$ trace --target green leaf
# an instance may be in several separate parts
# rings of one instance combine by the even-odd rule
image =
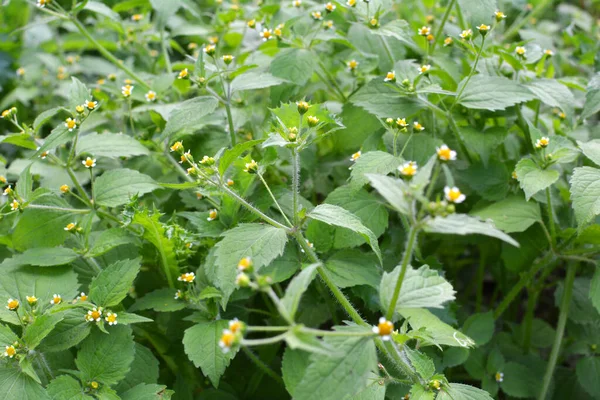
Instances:
[[[7,326],[0,324],[0,349],[3,348],[8,345],[11,345],[20,338]]]
[[[311,355],[310,363],[302,379],[295,387],[294,400],[307,400],[317,398],[321,400],[338,400],[358,392],[367,386],[370,373],[375,369],[377,360],[374,342],[371,338],[359,337],[330,337],[325,338],[325,342],[336,350],[335,355],[329,356],[318,354]],[[356,327],[336,327],[341,331],[349,331],[356,330]]]
[[[92,99],[89,89],[80,81],[75,77],[71,77],[72,82],[70,86],[69,97],[70,108],[72,113],[76,113],[76,106],[84,104],[88,100]]]
[[[68,130],[63,121],[57,127],[52,130],[50,135],[45,138],[43,143],[31,157],[33,159],[40,156],[43,152],[52,150],[59,146],[69,142],[74,138],[77,133],[75,128],[71,131]]]
[[[478,346],[482,346],[491,340],[495,330],[493,313],[489,311],[490,312],[473,314],[464,322],[463,329],[464,333],[470,337],[476,342]]]
[[[39,346],[40,351],[47,352],[53,352],[64,351],[77,345],[87,337],[91,331],[92,325],[85,320],[86,310],[79,308],[71,308],[59,314],[62,318],[56,325],[52,331],[46,336]]]
[[[39,248],[33,248],[27,250],[21,254],[18,254],[12,257],[11,262],[17,265],[28,265],[45,267],[69,264],[79,256],[72,249],[60,247],[48,248]]]
[[[138,385],[124,393],[120,395],[121,400],[169,400],[174,392],[170,390],[166,390],[166,386],[155,384],[149,384],[143,383]]]
[[[131,328],[121,325],[109,326],[109,334],[105,334],[98,329],[94,329],[84,342],[82,343],[75,362],[81,374],[81,378],[83,382],[95,381],[110,386],[115,384],[125,377],[134,358],[134,345]]]
[[[576,372],[578,381],[587,393],[594,397],[600,392],[600,381],[597,376],[600,376],[600,357],[589,356],[581,358],[577,363]]]
[[[32,378],[24,374],[17,368],[7,366],[3,366],[0,370],[0,397],[4,400],[51,400],[44,388],[33,380]]]
[[[276,55],[270,65],[270,71],[273,76],[290,81],[297,85],[302,86],[311,78],[316,65],[316,56],[309,50],[290,47],[282,50]]]
[[[69,375],[61,375],[50,382],[47,388],[47,392],[52,400],[92,400],[93,398],[85,394],[83,389],[78,381]]]
[[[133,195],[142,195],[153,191],[161,187],[150,177],[135,170],[122,168],[124,169],[116,169],[107,171],[97,178],[94,185],[96,204],[109,207],[116,207],[128,203]]]
[[[519,196],[511,196],[503,200],[472,212],[471,215],[481,218],[483,220],[491,219],[496,227],[507,233],[519,232],[523,232],[536,222],[542,222],[539,204],[532,201],[527,201]]]
[[[168,2],[165,2],[161,0],[150,0],[150,3],[155,11],[155,21],[159,30],[164,28],[169,18],[176,14],[178,10],[183,4],[183,0],[172,0]]]
[[[484,109],[492,111],[503,110],[516,104],[532,100],[536,98],[526,87],[514,81],[504,77],[494,76],[474,75],[468,82],[468,83],[459,99],[459,103],[464,106],[471,109]],[[458,93],[466,82],[466,77],[459,85]]]
[[[575,212],[575,217],[580,228],[587,224],[596,216],[600,214],[600,169],[588,167],[575,168],[570,181],[571,187],[571,196],[573,208]]]
[[[281,312],[284,317],[290,321],[294,321],[295,315],[299,305],[302,296],[314,278],[317,270],[320,264],[313,264],[303,269],[292,281],[291,281],[286,290],[286,292],[280,303],[282,308]]]
[[[596,139],[586,142],[576,141],[581,149],[586,157],[587,157],[596,164],[600,167],[600,139]]]
[[[397,309],[398,313],[403,317],[407,319],[413,330],[423,330],[428,333],[435,344],[467,348],[476,345],[472,339],[443,322],[439,318],[429,311],[425,309],[411,308],[405,309]]]
[[[404,97],[395,89],[391,87],[381,79],[373,79],[356,92],[350,99],[353,104],[364,109],[379,118],[385,118],[397,116],[405,118],[412,117],[424,107],[423,103],[417,101],[411,97]]]
[[[228,321],[224,320],[215,320],[217,321],[204,322],[187,329],[184,334],[183,343],[185,352],[196,367],[200,368],[203,374],[208,377],[214,386],[218,387],[219,381],[225,370],[237,352],[237,348],[232,349],[226,353],[220,348],[218,344],[223,330],[228,328]]]
[[[35,142],[31,135],[24,133],[17,133],[15,134],[11,134],[3,136],[0,136],[0,143],[5,143],[10,144],[32,150],[37,150],[38,147]]]
[[[32,192],[33,183],[33,179],[32,175],[30,171],[33,163],[24,168],[20,175],[15,188],[19,196],[23,198],[25,201],[30,199]]]
[[[356,190],[350,186],[346,185],[337,188],[327,196],[325,203],[340,206],[358,217],[367,228],[371,230],[376,237],[381,236],[385,231],[388,225],[388,220],[389,216],[385,204],[377,199],[375,196],[362,189]],[[335,228],[333,248],[342,248],[358,246],[364,244],[365,240],[359,235],[342,228]]]
[[[531,398],[536,397],[540,386],[531,384],[533,380],[532,372],[530,368],[515,362],[509,362],[505,364],[503,372],[504,376],[503,381],[499,384],[503,392],[511,396],[521,398]]]
[[[263,71],[252,70],[237,76],[231,82],[231,92],[266,88],[269,87],[278,85],[287,81],[286,79],[278,78],[267,72]]]
[[[150,349],[138,343],[135,343],[135,356],[131,366],[130,370],[125,377],[118,385],[115,389],[119,392],[123,392],[132,388],[142,383],[146,383],[151,384],[157,382],[159,375],[159,362]]]
[[[586,119],[600,111],[600,73],[597,73],[590,81],[587,89],[586,96],[586,100],[581,115],[581,119]]]
[[[414,384],[411,388],[409,393],[410,397],[408,397],[412,400],[434,400],[435,395],[431,390],[427,390],[420,384]]]
[[[223,238],[216,246],[214,268],[207,270],[207,276],[213,281],[214,285],[223,291],[224,297],[221,304],[225,304],[235,287],[235,280],[237,273],[237,266],[240,260],[245,257],[251,257],[254,267],[258,270],[262,267],[267,265],[283,253],[288,238],[285,230],[267,225],[259,224],[243,224],[224,233]]]
[[[526,158],[528,159],[521,159],[518,163],[515,170],[521,187],[525,192],[526,198],[528,200],[536,193],[547,188],[557,181],[560,175],[558,171],[551,169],[542,169],[535,164],[533,160]]]
[[[210,221],[208,219],[209,215],[209,211],[197,212],[183,212],[179,212],[177,215],[187,219],[196,229],[198,237],[218,237],[222,235],[226,228],[220,220],[216,220]]]
[[[286,347],[283,355],[282,364],[282,375],[285,386],[289,393],[294,397],[295,388],[302,379],[309,364],[310,357],[310,353],[302,350],[296,350]]]
[[[360,219],[348,211],[338,206],[327,204],[321,204],[313,209],[307,216],[309,218],[324,222],[330,225],[346,228],[358,233],[367,241],[377,256],[382,264],[382,259],[378,244],[377,239],[371,230],[365,227]]]
[[[490,25],[495,12],[498,8],[496,0],[459,0],[458,5],[464,14],[466,20],[468,21],[469,27],[476,31],[476,27],[481,24],[488,24]]]
[[[106,17],[114,21],[118,22],[120,21],[120,17],[118,13],[114,12],[111,8],[104,4],[96,1],[89,1],[85,4],[84,9],[89,10]]]
[[[371,151],[361,155],[359,159],[353,164],[351,171],[351,186],[360,187],[368,183],[369,181],[367,174],[375,174],[386,175],[396,170],[402,162],[389,153],[380,151]]]
[[[311,353],[323,354],[329,356],[335,352],[333,348],[314,336],[303,332],[299,329],[300,325],[290,330],[285,337],[286,343],[290,349],[297,350],[302,350]]]
[[[162,288],[149,293],[135,302],[133,306],[130,307],[129,311],[136,311],[150,309],[160,312],[169,312],[181,310],[186,306],[185,302],[174,298],[176,290],[168,288]]]
[[[600,268],[596,268],[590,284],[589,298],[596,309],[600,314]]]
[[[109,307],[118,305],[127,295],[140,269],[140,262],[142,261],[139,258],[135,259],[128,259],[116,262],[103,269],[91,282],[89,295],[94,304],[104,307]]]
[[[96,238],[92,246],[89,251],[89,256],[96,257],[100,256],[117,247],[128,244],[137,244],[137,240],[126,230],[119,228],[111,228],[101,232]]]
[[[405,308],[442,308],[444,303],[455,299],[455,292],[450,284],[434,270],[431,270],[427,264],[416,270],[409,266],[404,277],[399,296],[395,307],[396,311]],[[379,290],[381,306],[385,311],[389,308],[397,281],[401,271],[401,267],[399,264],[392,272],[383,274]]]
[[[38,115],[35,119],[33,125],[33,131],[37,131],[46,123],[53,117],[61,111],[63,109],[60,107],[56,107],[45,111]]]
[[[150,154],[149,150],[138,141],[131,137],[123,134],[104,133],[104,134],[93,133],[88,135],[80,137],[77,144],[77,154],[89,154],[95,156],[108,157],[113,158],[137,156]]]
[[[372,187],[378,191],[388,202],[395,210],[402,214],[407,215],[411,214],[411,208],[409,200],[407,198],[410,193],[410,189],[402,180],[380,175],[370,174],[366,174],[366,176],[369,180]]]
[[[426,355],[416,350],[410,349],[408,346],[406,349],[406,353],[412,365],[416,371],[425,381],[429,381],[435,373],[435,366],[432,360]]]
[[[526,84],[527,88],[541,100],[542,102],[551,107],[556,107],[562,110],[568,115],[572,114],[573,104],[575,104],[575,99],[572,93],[566,86],[554,79],[536,79]]]
[[[469,385],[458,383],[451,383],[445,387],[445,390],[440,392],[436,398],[436,400],[455,400],[459,399],[464,400],[493,400],[489,393],[484,390]]]
[[[576,160],[580,153],[579,149],[575,147],[572,141],[564,137],[555,135],[550,138],[550,143],[545,150],[545,154],[551,155],[551,160],[556,163],[565,164],[571,163]],[[534,129],[532,124],[530,124],[530,131],[532,134],[532,141],[534,133],[533,130]],[[538,130],[540,137],[542,136],[542,132]]]
[[[231,149],[227,149],[218,160],[218,166],[219,172],[221,176],[225,173],[230,165],[239,157],[245,152],[253,148],[260,143],[264,142],[264,139],[260,139],[258,140],[253,140],[238,144]]]
[[[482,164],[487,167],[490,157],[494,154],[494,150],[505,141],[508,133],[508,128],[495,127],[483,131],[469,126],[463,126],[458,129],[459,134],[463,140],[472,156],[481,159]]]
[[[167,139],[174,134],[192,133],[200,129],[204,124],[205,117],[210,114],[216,109],[218,102],[213,96],[200,96],[180,103],[178,107],[171,111],[165,128],[160,137],[162,139]]]
[[[153,322],[153,320],[149,318],[148,318],[135,314],[123,312],[119,312],[118,315],[118,324],[129,325],[138,323],[142,323]]]
[[[432,233],[453,234],[459,235],[478,234],[497,238],[506,242],[516,247],[520,247],[518,243],[508,235],[494,227],[491,223],[482,221],[477,218],[469,216],[465,214],[452,214],[446,217],[437,217],[427,220],[422,229],[426,232]]]
[[[464,181],[478,194],[483,198],[490,201],[496,201],[505,198],[509,188],[510,174],[505,163],[493,159],[485,166],[479,162],[475,162],[469,166],[469,168],[457,174]]]
[[[351,399],[354,400],[385,400],[386,392],[386,386],[381,380],[378,374],[372,373],[369,378],[369,384],[362,390],[356,393]]]
[[[47,314],[38,316],[35,318],[34,322],[27,326],[25,330],[22,338],[30,350],[35,349],[42,341],[54,328],[62,319],[62,316],[57,314]]]
[[[333,254],[325,263],[325,268],[328,272],[329,276],[336,286],[343,288],[361,285],[368,285],[376,289],[378,288],[381,278],[381,271],[376,259],[371,253],[367,254],[355,249],[343,250]]]

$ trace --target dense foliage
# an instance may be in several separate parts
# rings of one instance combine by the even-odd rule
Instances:
[[[0,14],[0,179],[4,185],[0,211],[0,321],[0,399],[11,400],[293,399],[302,400],[381,400],[600,399],[600,390],[600,164],[600,3],[596,0],[567,1],[477,0],[220,1],[164,0],[4,0]]]

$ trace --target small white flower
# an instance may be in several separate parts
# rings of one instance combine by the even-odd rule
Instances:
[[[444,189],[445,196],[447,200],[453,203],[461,203],[466,199],[466,195],[462,194],[458,187],[453,187],[451,188],[447,186]]]

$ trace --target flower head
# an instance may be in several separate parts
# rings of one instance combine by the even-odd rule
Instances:
[[[185,68],[184,69],[180,71],[177,77],[177,79],[185,79],[188,75],[188,70],[189,69]],[[206,51],[206,48],[205,49]]]
[[[253,264],[251,257],[243,257],[238,263],[237,269],[241,272],[249,272],[252,270]]]
[[[438,157],[441,161],[452,161],[456,160],[457,155],[456,151],[450,149],[447,145],[444,144],[437,148],[436,149],[436,150]]]
[[[461,203],[466,199],[466,195],[462,194],[458,187],[453,187],[451,188],[447,186],[444,189],[445,197],[449,202],[456,203]]]
[[[184,148],[182,142],[183,141],[177,141],[170,147],[170,151],[172,152],[174,151],[179,152],[183,150]]]
[[[362,153],[360,150],[351,155],[350,160],[350,161],[355,162],[361,157]]]
[[[396,76],[395,71],[388,71],[384,79],[385,82],[395,82],[396,80]]]
[[[117,314],[112,312],[108,312],[106,315],[105,320],[110,326],[117,325]]]
[[[353,60],[348,61],[347,64],[348,70],[353,71],[355,71],[359,64],[359,62],[353,59]]]
[[[20,204],[15,198],[10,204],[12,212],[13,211],[19,210]]]
[[[336,8],[336,7],[337,6],[330,2],[329,2],[325,4],[325,10],[329,13],[333,12]]]
[[[299,8],[302,4],[302,1],[300,0],[294,0],[292,3],[293,7]]]
[[[499,22],[506,18],[507,16],[501,11],[497,10],[496,12],[495,10],[494,16],[497,22]]]
[[[357,2],[355,1],[357,0],[348,0],[346,3],[347,6],[351,7],[355,7]]]
[[[98,106],[98,102],[96,101],[90,100],[86,100],[85,105],[89,110],[93,110]]]
[[[83,114],[85,111],[85,106],[83,105],[77,105],[75,108],[76,112],[80,114]]]
[[[225,354],[226,353],[227,353],[236,342],[236,335],[228,329],[224,330],[223,329],[222,335],[219,341],[219,345]]]
[[[79,296],[77,296],[76,300],[79,301],[87,301],[88,297],[85,292],[81,292]]]
[[[223,55],[222,58],[223,62],[227,65],[228,65],[232,63],[235,57],[232,55]]]
[[[26,299],[28,303],[30,306],[34,306],[38,302],[38,298],[37,297],[32,295],[33,296],[26,296]]]
[[[515,49],[515,53],[520,57],[525,58],[526,54],[526,48],[522,46],[517,46]]]
[[[3,113],[0,114],[0,118],[5,118],[9,117],[12,113],[12,107],[11,109],[7,109],[1,112]]]
[[[431,32],[431,28],[427,26],[424,26],[418,29],[418,34],[421,36],[428,36]]]
[[[551,140],[547,137],[543,137],[541,138],[536,140],[535,147],[539,149],[541,148],[545,148],[549,145],[550,141]]]
[[[256,27],[256,20],[254,19],[250,19],[252,20],[248,20],[247,23],[248,28],[253,29]]]
[[[314,11],[311,13],[311,17],[315,20],[321,20],[323,19],[322,14],[320,11]]]
[[[128,84],[126,85],[121,87],[121,91],[123,96],[126,97],[130,97],[134,88],[134,86]]]
[[[297,103],[296,101],[298,112],[301,114],[303,114],[307,112],[310,107],[310,105],[308,102],[304,101],[298,101]]]
[[[147,102],[154,102],[157,98],[156,92],[155,92],[151,90],[145,94],[145,98]]]
[[[51,0],[37,0],[37,4],[36,2],[37,7],[42,8],[43,8],[48,4],[49,4]]]
[[[212,157],[206,155],[205,154],[200,162],[200,163],[207,166],[211,166],[215,164],[215,159]]]
[[[444,45],[445,47],[452,46],[453,42],[453,38],[451,37],[446,37],[444,40]]]
[[[405,118],[397,118],[395,122],[398,128],[406,128],[408,127],[408,123],[407,123]]]
[[[312,127],[317,126],[319,122],[319,118],[318,118],[315,116],[308,116],[307,119],[308,125]]]
[[[481,24],[481,25],[477,27],[481,35],[485,36],[489,31],[491,27],[489,25]]]
[[[398,169],[403,176],[410,177],[414,176],[417,172],[418,168],[417,163],[413,161],[409,161],[398,167]]]
[[[471,39],[473,35],[473,31],[470,29],[466,29],[468,30],[463,30],[460,35],[461,38],[465,40],[467,40]]]
[[[244,172],[251,173],[249,174],[254,174],[258,172],[258,165],[256,161],[255,160],[251,160],[251,162],[245,164],[245,167]]]
[[[64,229],[66,231],[72,231],[76,230],[77,226],[76,223],[70,222],[72,223],[67,224]]]
[[[248,275],[244,273],[239,273],[236,277],[235,284],[239,287],[245,287],[249,286],[250,282],[250,279]]]
[[[141,14],[135,14],[131,16],[131,20],[135,22],[138,22],[143,19],[143,15]]]
[[[323,26],[325,30],[329,30],[334,29],[334,24],[332,20],[326,20],[328,21],[324,21]]]
[[[52,299],[50,300],[50,304],[53,305],[57,305],[61,303],[62,302],[62,298],[61,295],[57,294],[54,294]]]
[[[233,333],[242,332],[245,327],[243,322],[239,321],[238,318],[234,318],[234,319],[229,321],[229,330]]]
[[[495,375],[495,379],[497,383],[503,382],[504,374],[501,372],[497,372]]]
[[[369,22],[369,26],[372,28],[377,28],[379,26],[379,22],[377,18],[371,18]]]
[[[548,49],[544,50],[544,55],[548,56],[546,57],[550,57],[554,56],[554,52],[552,50]]]
[[[229,187],[233,186],[235,182],[231,179],[227,179],[226,183]]]
[[[82,163],[85,167],[86,168],[92,168],[96,166],[96,159],[92,159],[91,157],[87,157],[86,159],[82,161]]]
[[[218,213],[216,209],[212,209],[209,211],[209,215],[207,219],[208,221],[212,221],[216,219],[218,215]]]
[[[264,41],[268,41],[268,40],[273,38],[272,30],[270,29],[265,28],[260,34],[260,35],[263,40]]]
[[[67,118],[65,122],[65,127],[67,127],[70,132],[77,128],[77,120],[71,118]]]
[[[2,354],[6,357],[13,358],[16,354],[16,350],[14,346],[12,345],[5,347],[5,352]]]
[[[414,121],[413,123],[413,127],[415,131],[422,131],[426,128],[424,126],[417,121]]]
[[[48,151],[44,151],[38,156],[42,159],[46,159],[49,153]]]
[[[419,74],[422,74],[427,75],[431,68],[431,65],[427,64],[426,65],[422,65],[422,66],[418,68]]]
[[[102,315],[102,309],[100,308],[94,307],[93,309],[88,311],[87,315],[85,317],[86,321],[91,322],[100,322]]]
[[[3,192],[3,196],[7,196],[11,194],[13,191],[11,187],[11,185],[9,185],[9,186],[5,188]]]
[[[192,283],[194,282],[196,277],[194,272],[191,272],[182,274],[178,277],[178,281],[181,281],[187,283]]]
[[[8,310],[15,311],[18,309],[20,304],[18,300],[16,299],[9,298],[7,302],[7,306],[6,307]]]
[[[380,336],[381,336],[382,340],[386,341],[390,340],[392,334],[394,330],[394,326],[392,322],[387,320],[384,316],[379,319],[378,325],[374,326],[373,325],[372,331]]]
[[[183,297],[183,292],[181,290],[177,290],[174,296],[174,299],[177,300]]]

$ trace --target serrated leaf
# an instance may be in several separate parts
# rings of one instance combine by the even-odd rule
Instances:
[[[147,383],[149,384],[157,382],[159,375],[159,362],[150,349],[138,343],[135,343],[135,356],[131,366],[130,370],[125,377],[115,388],[118,392],[123,392],[136,386],[141,383]]]
[[[162,139],[167,139],[175,134],[190,133],[200,129],[205,124],[205,117],[210,114],[216,109],[218,102],[213,96],[200,96],[180,103],[179,106],[171,111],[165,128],[160,137]]]
[[[496,227],[507,233],[522,232],[526,230],[535,223],[542,221],[539,204],[533,201],[527,201],[519,196],[512,196],[503,200],[472,212],[470,214],[485,220],[491,219]]]
[[[289,348],[295,350],[303,350],[310,353],[314,353],[323,354],[329,356],[335,353],[334,349],[329,346],[324,342],[313,335],[302,332],[300,329],[293,329],[288,331],[285,340]]]
[[[62,316],[58,314],[47,314],[38,316],[35,318],[34,322],[27,326],[22,337],[28,348],[32,350],[36,348],[42,341],[54,328],[62,319]]]
[[[585,104],[581,114],[581,119],[586,119],[600,111],[600,73],[597,73],[590,81],[587,87],[586,98]]]
[[[93,280],[90,285],[89,295],[94,304],[104,307],[109,307],[118,305],[127,295],[140,269],[140,264],[141,260],[138,258],[136,259],[128,259],[116,262],[103,269]]]
[[[0,348],[3,348],[8,345],[11,345],[20,338],[7,326],[0,324]]]
[[[386,175],[396,170],[401,163],[399,159],[386,152],[378,151],[370,151],[362,155],[353,165],[351,171],[351,186],[361,187],[369,182],[368,174],[375,174]]]
[[[174,298],[176,291],[175,289],[166,288],[162,288],[149,293],[135,302],[133,306],[130,307],[129,311],[136,311],[150,309],[161,312],[168,312],[177,311],[186,307],[185,302]]]
[[[444,391],[440,392],[436,398],[436,400],[455,400],[459,399],[464,400],[493,400],[489,393],[484,390],[469,385],[458,383],[450,383],[445,389]]]
[[[261,143],[264,142],[264,139],[260,139],[258,140],[253,140],[238,144],[231,149],[227,149],[219,159],[218,162],[218,166],[219,172],[221,176],[225,173],[230,165],[239,157],[245,152],[252,149],[252,148]]]
[[[109,207],[116,207],[128,203],[131,197],[135,195],[142,195],[153,191],[161,187],[149,176],[134,170],[122,168],[107,171],[97,178],[94,184],[95,198],[97,204]]]
[[[464,127],[459,127],[458,132],[459,133],[472,156],[479,157],[484,166],[487,166],[490,158],[496,148],[504,142],[508,133],[508,128],[495,127],[483,131],[469,126],[462,126]]]
[[[496,0],[459,0],[458,4],[461,10],[464,12],[465,18],[468,22],[470,27],[475,31],[476,27],[482,23],[489,24],[493,18],[494,12],[498,10],[498,8]]]
[[[425,381],[429,381],[435,373],[435,366],[432,360],[426,355],[416,350],[411,349],[407,347],[406,349],[406,353],[411,363],[415,370]]]
[[[557,181],[560,175],[558,171],[551,169],[546,169],[544,170],[539,167],[530,159],[521,159],[515,169],[521,188],[525,191],[526,199],[528,200],[536,193],[547,188]]]
[[[266,88],[278,85],[287,81],[286,79],[278,78],[267,72],[263,71],[252,70],[242,74],[234,78],[231,83],[231,92]]]
[[[596,268],[590,284],[589,298],[596,309],[600,314],[600,268]]]
[[[596,396],[600,391],[600,381],[597,376],[600,376],[600,357],[590,356],[579,359],[577,363],[576,368],[577,380],[586,392],[592,396]]]
[[[356,92],[350,99],[353,104],[364,109],[379,118],[387,118],[391,116],[395,116],[410,117],[414,115],[424,107],[423,103],[418,102],[414,98],[402,96],[397,90],[392,88],[382,79],[373,79]]]
[[[79,256],[72,249],[60,247],[48,248],[41,248],[33,248],[27,250],[21,254],[18,254],[12,257],[11,262],[12,263],[20,265],[28,265],[45,267],[69,264]]]
[[[302,86],[311,78],[315,67],[316,67],[316,59],[313,53],[309,50],[291,47],[289,48],[285,48],[276,55],[270,65],[270,71],[273,76],[293,82],[294,84]]]
[[[381,278],[381,271],[376,259],[372,254],[367,254],[355,249],[343,250],[333,254],[325,263],[325,266],[331,279],[338,287],[343,288],[361,285],[368,285],[376,289],[378,288]]]
[[[221,236],[226,229],[225,225],[219,220],[215,220],[209,221],[208,219],[209,215],[209,211],[197,212],[183,212],[178,213],[179,217],[180,216],[187,219],[196,229],[198,237],[217,237]]]
[[[526,87],[514,81],[504,77],[493,76],[475,75],[468,82],[459,99],[459,103],[464,106],[471,109],[484,109],[492,111],[503,110],[516,104],[532,100],[536,97]],[[466,77],[459,85],[458,93],[466,82]]]
[[[407,194],[410,194],[410,189],[402,180],[380,175],[370,174],[366,174],[367,179],[369,179],[371,186],[379,192],[395,210],[402,214],[407,215],[411,214],[411,208],[410,203],[407,198]]]
[[[199,367],[204,375],[208,377],[214,386],[218,388],[220,379],[230,362],[236,355],[238,348],[234,348],[226,353],[218,345],[223,330],[228,328],[228,321],[224,320],[217,320],[200,323],[186,330],[184,335],[183,342],[185,352],[196,367]]]
[[[85,394],[81,384],[74,378],[69,375],[61,375],[51,381],[47,387],[47,391],[52,400],[91,400],[94,398]]]
[[[105,334],[98,329],[94,329],[88,337],[82,343],[75,362],[81,374],[82,381],[86,382],[95,381],[110,386],[115,384],[125,377],[129,370],[134,357],[134,343],[132,335],[131,328],[121,325],[109,326],[109,334]]]
[[[174,392],[170,390],[166,390],[166,386],[162,385],[142,383],[130,389],[124,393],[120,394],[121,400],[169,400]]]
[[[550,79],[536,79],[526,84],[527,88],[541,100],[542,102],[551,107],[558,107],[568,115],[572,113],[573,106],[575,103],[575,98],[569,89],[564,85],[556,80]]]
[[[153,320],[136,314],[123,312],[119,312],[118,315],[118,322],[119,324],[128,325],[134,324],[141,323],[153,322]]]
[[[50,135],[45,138],[42,144],[33,155],[31,158],[33,159],[40,156],[43,152],[52,150],[59,146],[69,142],[74,138],[77,133],[76,129],[69,131],[65,125],[62,121],[57,127],[52,130]]]
[[[119,22],[120,20],[119,14],[113,11],[111,8],[104,4],[96,1],[89,1],[85,4],[84,9],[89,10],[106,17],[114,21]]]
[[[243,224],[224,233],[223,238],[216,246],[214,268],[216,269],[207,271],[207,276],[213,281],[214,285],[223,291],[224,297],[221,304],[225,304],[235,287],[235,280],[237,273],[237,266],[240,260],[245,257],[251,257],[254,266],[257,270],[271,262],[283,253],[288,238],[285,230],[267,225],[257,224]]]
[[[382,258],[377,239],[371,230],[365,227],[360,219],[348,211],[338,206],[327,204],[321,204],[313,209],[307,216],[309,218],[327,223],[328,224],[349,229],[362,235],[369,244],[379,259],[380,263],[382,263]]]
[[[373,340],[369,338],[359,337],[330,337],[325,338],[325,342],[336,350],[335,355],[327,356],[320,354],[313,354],[310,359],[310,363],[302,379],[294,389],[294,400],[311,400],[317,398],[321,400],[337,400],[357,392],[367,386],[370,372],[374,370],[377,361],[375,347]],[[358,328],[342,327],[336,327],[340,330],[350,330]]]
[[[468,348],[474,346],[475,342],[470,338],[442,321],[432,313],[426,309],[410,308],[408,309],[397,309],[398,313],[403,317],[407,319],[409,324],[413,330],[418,330],[422,329],[426,331],[434,342],[434,344]]]
[[[478,346],[482,346],[491,340],[495,330],[493,313],[489,311],[490,312],[473,314],[466,320],[463,326],[463,332],[474,340]]]
[[[504,373],[503,381],[499,383],[502,391],[511,396],[519,398],[531,398],[536,397],[540,386],[531,384],[533,378],[529,367],[515,362],[506,363],[502,372]]]
[[[50,109],[43,112],[36,117],[33,124],[33,130],[35,131],[39,130],[42,126],[58,113],[61,111],[61,107],[57,107]]]
[[[68,309],[61,313],[62,320],[59,321],[54,328],[43,340],[39,346],[40,351],[47,352],[53,352],[64,351],[77,345],[87,337],[91,331],[92,325],[85,320],[86,310],[79,308]]]
[[[596,216],[600,214],[600,169],[588,167],[575,168],[570,181],[571,185],[571,197],[576,219],[580,228],[592,220]]]
[[[397,303],[395,308],[397,311],[402,308],[442,308],[444,303],[455,299],[455,292],[450,284],[434,270],[431,270],[427,264],[415,270],[408,265],[403,281]],[[388,309],[392,300],[394,290],[399,276],[401,272],[401,267],[399,264],[392,272],[383,274],[379,290],[381,304],[384,311]]]
[[[516,247],[520,247],[518,243],[508,235],[494,227],[494,225],[488,222],[482,221],[477,218],[469,216],[465,214],[452,214],[446,217],[437,217],[427,220],[424,225],[423,230],[430,233],[455,234],[459,235],[478,234],[497,238],[506,242]]]
[[[587,157],[596,164],[600,167],[600,139],[596,139],[586,142],[576,141],[581,149],[586,157]]]
[[[310,353],[302,350],[294,350],[286,346],[283,356],[282,363],[282,375],[285,386],[289,393],[293,396],[297,385],[301,381],[310,362]]]
[[[70,108],[73,113],[76,113],[76,106],[84,104],[87,100],[91,100],[92,98],[89,90],[80,80],[75,77],[71,77],[72,82],[71,82],[68,99],[69,99]]]
[[[288,286],[285,295],[281,299],[281,303],[282,310],[280,310],[283,316],[290,321],[294,321],[295,315],[299,305],[301,297],[315,277],[317,269],[320,264],[313,264],[303,269],[296,277],[294,277]]]
[[[150,154],[149,150],[138,141],[131,137],[123,134],[106,133],[102,134],[93,133],[88,135],[80,137],[77,144],[77,154],[90,154],[97,157],[100,156],[113,158],[137,156]]]
[[[103,231],[98,235],[89,251],[89,255],[92,257],[98,257],[119,246],[130,244],[136,244],[137,242],[136,238],[131,235],[128,231],[120,228],[112,228]]]
[[[19,369],[9,366],[0,368],[0,397],[4,400],[51,400],[44,388],[33,380],[32,378],[24,374]]]

